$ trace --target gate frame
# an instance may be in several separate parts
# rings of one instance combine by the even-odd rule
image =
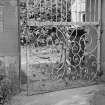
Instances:
[[[61,24],[65,25],[66,26],[73,25],[71,24],[76,25],[76,24],[84,26],[87,25],[85,26],[91,25],[99,27],[98,28],[97,32],[98,34],[97,45],[98,43],[97,52],[97,71],[99,71],[100,73],[101,69],[101,42],[102,28],[102,0],[98,0],[98,22],[82,22],[84,23],[80,22],[61,22],[59,25]],[[17,4],[18,18],[18,43],[19,49],[18,49],[20,54],[19,55],[19,79],[20,83],[19,86],[21,91],[21,52],[20,37],[20,7],[19,3],[20,5],[20,0],[17,0]],[[58,23],[60,22],[41,22],[36,22],[36,25],[39,25],[39,24],[40,23],[40,25],[54,25],[58,25]],[[30,82],[27,76],[27,96],[31,95],[30,94],[29,89],[29,84]],[[26,57],[27,61],[26,62],[26,69],[27,73],[29,70],[28,61],[27,63],[28,59],[27,57]],[[27,56],[27,51],[26,52],[26,56]],[[25,48],[27,49],[27,47]]]

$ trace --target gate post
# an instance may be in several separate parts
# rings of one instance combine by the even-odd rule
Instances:
[[[101,70],[101,36],[102,22],[102,11],[101,0],[98,0],[98,23],[99,21],[98,30],[98,41],[97,42],[98,46],[97,53],[97,71],[100,72]]]

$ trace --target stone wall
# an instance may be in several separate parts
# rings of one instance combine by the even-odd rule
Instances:
[[[19,54],[18,37],[18,26],[17,9],[16,0],[0,0],[0,7],[1,5],[3,9],[2,10],[3,14],[2,18],[3,17],[2,21],[3,25],[3,29],[0,33],[0,72],[1,72],[0,74],[6,75],[11,81],[13,86],[15,90],[18,90],[19,88]]]

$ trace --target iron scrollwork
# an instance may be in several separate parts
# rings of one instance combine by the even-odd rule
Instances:
[[[29,0],[28,4],[23,0],[25,2],[21,2],[20,7],[20,25],[21,45],[23,49],[27,48],[26,52],[28,52],[27,56],[25,57],[29,58],[28,60],[29,72],[31,72],[29,79],[33,81],[38,81],[38,83],[45,83],[45,81],[49,81],[53,82],[54,81],[62,80],[67,84],[73,81],[85,80],[86,81],[93,81],[97,79],[97,73],[98,75],[97,66],[97,46],[98,48],[97,40],[98,38],[97,27],[90,25],[91,26],[84,25],[86,26],[74,24],[71,21],[71,14],[72,14],[70,10],[71,5],[71,1],[72,1],[73,4],[75,0],[67,0],[62,0],[62,6],[61,5],[61,0],[48,0],[44,0],[46,1],[42,0]],[[51,23],[50,25],[42,25],[43,22],[47,23]],[[63,24],[64,22],[69,23],[71,22],[71,25]],[[43,90],[44,87],[40,89]],[[57,3],[56,1],[58,1],[58,6]],[[61,6],[62,8],[62,13],[61,10]],[[51,24],[55,23],[54,22],[58,24]],[[43,85],[46,87],[46,84]]]
[[[68,77],[70,81],[71,80],[76,80],[80,79],[89,80],[93,80],[96,78],[97,66],[97,61],[94,51],[95,53],[96,49],[90,50],[93,52],[90,52],[87,48],[97,48],[97,42],[93,42],[93,39],[94,35],[91,37],[88,35],[92,33],[88,33],[83,27],[74,28],[63,26],[56,26],[58,27],[50,26],[45,26],[38,28],[40,27],[35,28],[34,32],[35,34],[30,43],[29,46],[33,54],[41,59],[46,59],[49,63],[47,64],[53,64],[53,67],[51,67],[50,74],[49,78],[52,79],[60,79],[60,78],[64,79]],[[33,51],[33,47],[35,49],[40,49],[38,53],[35,52],[37,51]],[[87,27],[88,29],[89,32],[89,27]],[[40,64],[42,63],[39,60]],[[46,72],[46,70],[43,71]],[[92,47],[91,46],[92,44]]]

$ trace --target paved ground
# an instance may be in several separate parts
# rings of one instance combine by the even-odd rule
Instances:
[[[22,92],[22,93],[14,97],[13,98],[11,105],[105,105],[105,84],[101,84],[103,85],[97,85],[91,86],[80,88],[71,89],[65,90],[54,92],[44,94],[29,96],[27,96],[26,92]],[[25,63],[26,59],[25,54],[23,54],[22,63],[22,69],[24,70],[26,62]],[[32,62],[30,63],[35,62],[32,58]],[[23,71],[26,73],[27,75],[27,71]],[[104,93],[103,91],[104,89]],[[39,62],[39,59],[38,60]]]
[[[65,90],[54,92],[43,94],[28,96],[27,97],[26,92],[20,94],[14,97],[12,101],[11,105],[105,105],[105,84],[100,84],[102,85],[96,85],[87,87],[77,88],[73,89]]]

